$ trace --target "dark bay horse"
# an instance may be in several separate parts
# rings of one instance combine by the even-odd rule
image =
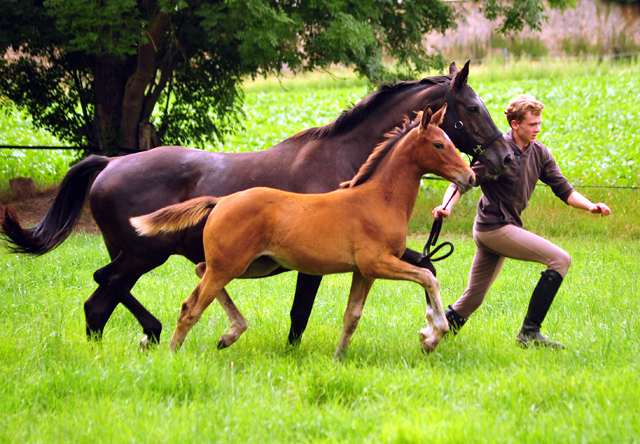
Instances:
[[[311,275],[352,272],[353,276],[350,294],[343,320],[343,330],[335,356],[339,358],[346,351],[363,311],[365,300],[375,279],[409,280],[422,285],[429,296],[425,318],[429,326],[421,330],[423,348],[428,352],[433,351],[449,328],[442,306],[438,282],[430,271],[410,264],[399,259],[405,250],[407,229],[423,175],[429,173],[437,174],[456,184],[462,193],[471,188],[475,180],[474,173],[464,161],[447,135],[439,127],[445,114],[446,104],[434,115],[428,106],[415,120],[398,129],[376,148],[354,178],[335,191],[322,194],[301,194],[261,187],[253,188],[220,198],[208,196],[196,198],[158,210],[149,215],[132,218],[131,223],[141,235],[156,236],[160,233],[179,232],[206,219],[203,235],[206,264],[206,270],[198,286],[182,304],[178,323],[170,344],[173,351],[183,343],[187,334],[213,300],[217,299],[229,317],[231,324],[229,331],[220,338],[217,348],[225,348],[234,343],[247,328],[247,322],[233,302],[224,287],[235,278],[242,276],[257,258],[266,257],[272,261],[272,272],[279,266]]]
[[[405,115],[412,119],[428,103],[438,108],[448,101],[449,108],[442,126],[460,151],[476,157],[495,175],[506,172],[512,161],[511,150],[495,125],[482,101],[467,83],[469,68],[468,61],[460,71],[451,63],[449,75],[383,86],[326,126],[305,130],[264,151],[245,153],[218,153],[180,147],[161,147],[145,152],[114,158],[91,156],[71,168],[65,177],[54,202],[43,219],[32,228],[22,229],[13,210],[6,209],[2,223],[2,231],[10,249],[17,253],[44,254],[61,244],[73,230],[88,195],[93,216],[103,235],[111,262],[93,274],[98,287],[84,305],[88,335],[100,337],[104,327],[116,306],[121,302],[136,317],[148,339],[159,341],[162,325],[130,292],[141,276],[162,264],[173,254],[183,255],[196,264],[205,260],[202,239],[203,223],[182,232],[151,237],[139,237],[128,221],[131,217],[150,213],[160,208],[203,195],[222,196],[257,186],[264,186],[301,193],[323,193],[337,189],[340,183],[352,178],[387,132],[401,125]],[[291,314],[290,343],[299,339],[307,323],[322,276],[299,274]],[[407,250],[403,258],[415,265],[420,257],[418,252]]]

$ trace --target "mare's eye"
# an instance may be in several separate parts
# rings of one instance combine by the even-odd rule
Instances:
[[[442,150],[444,149],[444,145],[441,143],[434,143],[435,148],[438,150]]]
[[[467,108],[468,113],[471,114],[475,114],[479,113],[479,107],[477,106],[471,106]]]

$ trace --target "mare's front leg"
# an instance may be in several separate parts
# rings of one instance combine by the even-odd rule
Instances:
[[[350,341],[357,327],[362,314],[365,302],[368,294],[375,279],[365,278],[361,273],[357,271],[353,273],[350,293],[346,310],[343,317],[343,329],[336,352],[333,359],[341,359],[344,355],[349,346]]]
[[[291,311],[290,310],[291,325],[288,337],[289,344],[294,345],[298,345],[307,326],[320,283],[321,283],[323,276],[310,275],[298,273],[295,293]]]
[[[429,326],[420,331],[422,348],[429,353],[434,350],[444,335],[450,330],[443,310],[440,293],[440,284],[429,270],[412,265],[401,260],[390,254],[385,254],[369,261],[364,265],[359,265],[362,272],[367,276],[385,279],[413,281],[421,285],[425,290],[427,297],[427,302],[425,319]]]

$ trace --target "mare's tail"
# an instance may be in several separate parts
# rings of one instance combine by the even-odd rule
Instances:
[[[138,234],[146,236],[153,236],[163,232],[173,232],[182,230],[195,225],[208,216],[211,211],[219,201],[218,197],[203,196],[180,203],[168,206],[146,215],[131,218],[130,221],[132,225],[136,230]]]
[[[69,170],[62,182],[57,195],[53,203],[42,220],[33,227],[25,229],[20,224],[14,209],[10,207],[5,208],[3,217],[0,221],[0,237],[11,252],[38,255],[43,255],[63,243],[76,226],[90,189],[97,172],[102,171],[109,163],[108,157],[92,155],[77,164]]]

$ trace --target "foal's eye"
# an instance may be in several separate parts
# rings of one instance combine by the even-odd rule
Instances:
[[[479,107],[477,106],[471,106],[467,108],[468,113],[471,114],[475,114],[479,113]]]
[[[444,145],[441,143],[434,143],[434,145],[437,150],[441,150],[444,149]]]

